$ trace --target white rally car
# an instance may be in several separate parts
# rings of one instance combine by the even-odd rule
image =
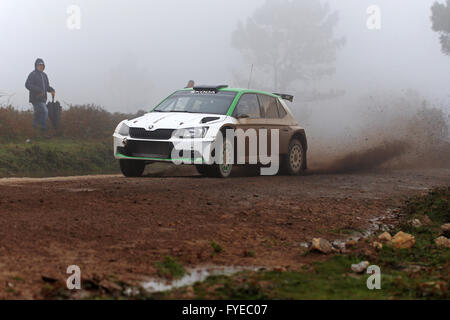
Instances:
[[[307,169],[307,141],[305,131],[294,118],[285,101],[292,101],[293,97],[288,95],[274,94],[256,90],[229,88],[225,86],[199,86],[192,89],[184,89],[175,92],[164,100],[150,112],[137,119],[121,121],[114,133],[114,152],[116,159],[120,160],[121,171],[127,177],[138,177],[142,175],[146,165],[155,162],[170,162],[196,165],[198,172],[203,175],[227,178],[231,174],[233,166],[237,163],[241,165],[255,164],[248,139],[243,139],[245,154],[236,161],[237,147],[227,137],[226,132],[240,129],[244,132],[254,131],[260,149],[262,140],[268,138],[269,154],[273,145],[278,146],[277,158],[282,170],[288,174],[297,175]],[[277,128],[278,144],[273,144],[270,132]],[[221,140],[219,154],[224,157],[216,157],[217,141]],[[262,135],[258,134],[265,128],[270,134]],[[229,157],[232,148],[234,152]],[[218,162],[216,158],[224,160]]]

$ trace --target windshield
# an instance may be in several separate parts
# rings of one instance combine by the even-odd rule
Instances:
[[[226,115],[236,95],[236,92],[219,91],[218,93],[208,92],[184,91],[179,91],[171,96],[154,109],[153,112],[176,112],[197,113],[201,113],[222,115]]]

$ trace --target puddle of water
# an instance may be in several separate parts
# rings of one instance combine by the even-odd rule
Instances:
[[[377,233],[386,231],[390,231],[394,226],[384,223],[384,220],[388,219],[392,219],[398,215],[397,213],[399,209],[388,209],[385,215],[379,216],[368,220],[369,222],[369,227],[365,230],[361,232],[357,232],[353,234],[351,238],[346,240],[355,240],[359,241],[359,240],[368,238]]]
[[[370,237],[377,233],[386,231],[390,231],[394,226],[384,222],[385,219],[391,219],[397,217],[399,209],[388,209],[384,215],[373,218],[368,220],[369,226],[363,231],[356,231],[352,233],[349,237],[342,239],[337,239],[330,241],[333,247],[341,250],[346,248],[346,242],[352,240],[359,241]],[[301,247],[308,248],[312,245],[308,242],[303,242],[299,244]]]
[[[201,282],[205,281],[208,277],[213,276],[217,276],[221,275],[228,276],[244,271],[259,271],[266,270],[266,268],[258,267],[204,267],[198,268],[190,269],[186,275],[180,279],[171,281],[161,279],[157,278],[152,278],[142,284],[142,286],[147,292],[152,293],[162,292],[195,284],[197,282]]]

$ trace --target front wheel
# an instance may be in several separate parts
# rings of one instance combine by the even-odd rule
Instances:
[[[135,160],[129,160],[121,159],[120,162],[120,168],[122,172],[125,177],[140,177],[142,176],[145,169],[146,164],[145,161]]]
[[[218,152],[222,152],[222,156],[221,163],[216,164],[212,165],[207,168],[207,175],[211,177],[226,178],[230,177],[233,169],[234,157],[234,147],[232,142],[226,139],[224,139],[223,147]]]
[[[303,173],[305,166],[305,156],[304,149],[301,143],[298,139],[294,139],[290,142],[288,154],[284,157],[283,161],[282,166],[285,172],[290,175],[299,175]]]

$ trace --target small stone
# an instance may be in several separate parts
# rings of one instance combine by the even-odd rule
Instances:
[[[369,263],[368,261],[364,261],[357,264],[352,264],[351,267],[352,271],[356,273],[362,273],[369,267]]]
[[[401,249],[407,249],[413,247],[415,244],[415,237],[410,234],[405,233],[401,231],[400,231],[393,237],[391,241],[394,247],[394,248]]]
[[[312,241],[311,250],[314,251],[314,250],[325,254],[331,253],[333,250],[332,246],[331,245],[327,240],[320,238],[314,238]]]
[[[386,232],[385,232],[379,236],[378,239],[382,241],[388,242],[392,240],[392,237],[390,233]]]
[[[383,244],[379,242],[373,242],[372,245],[375,249],[380,250],[382,250],[383,246]]]
[[[195,296],[195,292],[192,286],[189,286],[186,290],[186,298],[191,299],[193,299]]]
[[[333,247],[334,248],[340,250],[345,248],[345,243],[341,241],[337,240],[336,240],[331,243]]]
[[[411,225],[416,228],[422,227],[422,224],[420,220],[418,219],[414,219],[410,221]]]
[[[447,238],[443,236],[439,237],[440,238],[435,239],[435,243],[438,247],[445,248],[450,248],[450,239]]]
[[[445,237],[450,238],[450,223],[449,223],[442,225],[440,229],[441,229],[442,233]]]

